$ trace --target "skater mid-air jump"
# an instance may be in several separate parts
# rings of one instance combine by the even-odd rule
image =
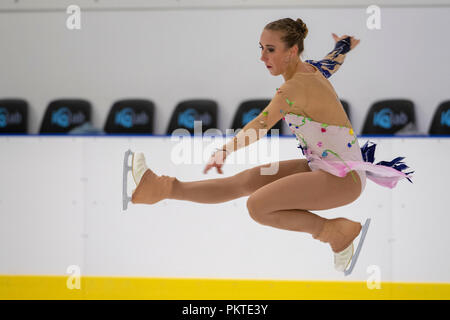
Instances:
[[[126,193],[126,185],[124,181],[124,210],[130,200],[135,204],[153,204],[164,199],[173,199],[212,204],[228,201],[249,195],[247,206],[250,216],[260,224],[282,229],[310,233],[313,238],[329,244],[333,252],[335,269],[350,274],[356,262],[369,226],[370,218],[363,224],[344,218],[327,219],[311,212],[311,210],[326,210],[346,205],[355,201],[365,189],[366,178],[384,187],[394,188],[400,179],[409,179],[412,172],[402,172],[407,166],[401,162],[404,158],[400,156],[389,162],[383,161],[374,164],[375,144],[369,146],[367,141],[362,148],[338,96],[328,78],[338,70],[343,63],[346,54],[358,44],[359,40],[347,35],[340,37],[334,34],[335,48],[321,61],[308,60],[301,61],[300,56],[308,29],[301,19],[284,18],[267,24],[260,37],[261,59],[272,76],[282,75],[285,81],[277,90],[268,106],[230,141],[214,153],[205,168],[204,173],[214,167],[221,173],[224,161],[229,154],[258,140],[281,119],[285,120],[298,141],[298,145],[306,159],[295,159],[278,162],[278,171],[274,174],[261,174],[261,168],[269,168],[273,164],[266,164],[249,169],[230,177],[188,182],[183,182],[174,177],[156,174],[147,167],[143,154],[126,151],[124,162],[124,179],[130,169],[136,185],[130,198]],[[355,253],[353,242],[360,234],[359,242]],[[256,135],[246,134],[247,130],[255,130]],[[128,156],[132,156],[132,166],[128,166]]]

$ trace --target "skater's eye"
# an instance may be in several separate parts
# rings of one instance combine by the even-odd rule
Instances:
[[[271,48],[268,49],[269,52],[273,52],[275,50]],[[262,50],[263,49],[260,45],[260,49]]]

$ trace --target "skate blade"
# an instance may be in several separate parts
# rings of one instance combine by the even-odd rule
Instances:
[[[364,224],[361,231],[361,236],[355,253],[351,260],[351,262],[350,267],[346,270],[344,271],[344,275],[347,276],[351,274],[356,263],[363,245],[371,220],[369,217]]]
[[[123,167],[123,191],[122,195],[123,203],[123,211],[127,210],[128,204],[131,200],[131,197],[127,195],[128,176],[128,172],[132,170],[132,166],[128,165],[128,163],[130,155],[134,156],[134,154],[130,149],[125,152],[124,156]]]

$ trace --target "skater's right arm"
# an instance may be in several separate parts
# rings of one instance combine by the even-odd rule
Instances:
[[[287,81],[279,88],[267,107],[255,118],[244,126],[233,138],[220,149],[213,153],[204,170],[206,174],[211,168],[216,167],[219,174],[223,173],[221,169],[227,156],[233,152],[247,146],[263,137],[275,124],[283,118],[286,113],[291,112],[297,114],[302,114],[306,103],[306,85],[296,82],[291,79]]]
[[[245,125],[243,129],[238,132],[235,137],[221,148],[226,151],[227,155],[242,148],[246,147],[266,135],[269,130],[289,112],[297,113],[301,113],[306,103],[306,87],[302,84],[288,80],[279,88],[267,107],[256,117],[251,121]]]

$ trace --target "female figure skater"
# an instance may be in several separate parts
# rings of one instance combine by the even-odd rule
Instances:
[[[157,175],[148,168],[142,153],[133,154],[132,173],[137,187],[133,192],[131,201],[135,203],[152,204],[164,199],[174,199],[205,203],[220,203],[249,195],[247,206],[250,216],[260,224],[282,229],[310,233],[313,238],[329,244],[334,254],[335,269],[349,273],[354,266],[365,234],[360,223],[344,218],[327,219],[311,212],[310,210],[325,210],[350,204],[357,199],[365,188],[366,177],[383,186],[393,188],[400,179],[408,178],[401,170],[408,167],[400,162],[403,158],[399,157],[390,162],[373,163],[375,145],[360,148],[357,137],[337,95],[327,78],[337,71],[344,61],[345,55],[361,41],[345,35],[340,37],[333,34],[337,46],[321,61],[301,61],[299,56],[304,51],[303,42],[309,30],[301,19],[294,20],[287,18],[272,22],[265,26],[260,38],[262,52],[261,59],[272,75],[282,75],[285,81],[275,94],[268,106],[230,141],[214,153],[205,168],[204,173],[214,167],[222,174],[221,167],[229,154],[254,142],[250,139],[255,135],[247,134],[248,130],[257,130],[256,141],[281,119],[285,120],[296,137],[306,159],[296,159],[278,162],[278,173],[270,175],[261,175],[261,169],[272,167],[267,164],[248,169],[230,177],[189,182],[183,182],[173,177]],[[361,233],[360,244],[355,255],[353,241]],[[350,271],[346,270],[351,261]]]

